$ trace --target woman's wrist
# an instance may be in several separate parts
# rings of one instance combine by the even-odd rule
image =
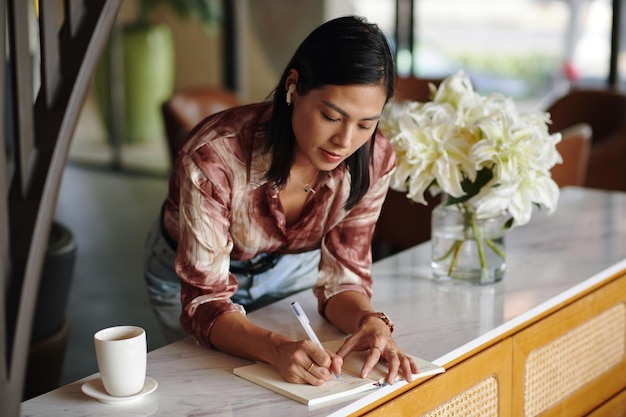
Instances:
[[[357,325],[357,328],[361,328],[363,324],[366,320],[373,319],[381,320],[389,329],[392,334],[395,329],[395,325],[384,313],[380,312],[370,312],[363,315],[360,319]]]

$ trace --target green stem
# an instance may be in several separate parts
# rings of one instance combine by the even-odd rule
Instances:
[[[464,204],[458,202],[457,207],[462,213],[465,219],[464,224],[465,226],[463,232],[464,238],[453,242],[444,254],[434,259],[437,262],[442,262],[451,257],[448,269],[448,276],[452,277],[457,265],[461,250],[465,239],[469,237],[470,230],[472,236],[476,242],[481,272],[481,279],[487,279],[489,275],[489,269],[487,263],[485,249],[485,244],[499,257],[504,261],[507,255],[490,239],[483,239],[481,232],[476,220],[475,214]]]
[[[450,247],[446,252],[446,253],[439,257],[434,259],[436,262],[440,262],[444,260],[449,257],[452,253],[454,251],[458,252],[457,246],[458,247],[462,244],[462,240],[456,240]]]
[[[453,246],[454,248],[454,255],[451,261],[448,271],[448,276],[451,277],[454,270],[456,266],[461,248],[463,244],[463,240],[457,240]]]
[[[469,220],[473,235],[476,242],[479,255],[480,264],[481,268],[481,279],[485,279],[488,278],[489,273],[485,256],[483,244],[483,240],[479,230],[477,226],[475,217],[473,213],[468,213]]]
[[[503,260],[507,259],[506,258],[506,255],[495,245],[491,239],[485,239],[485,241],[487,244],[493,251],[495,253]]]

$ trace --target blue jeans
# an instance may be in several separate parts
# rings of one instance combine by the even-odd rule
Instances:
[[[144,251],[144,276],[151,304],[166,340],[172,342],[188,335],[179,324],[179,318],[182,310],[180,300],[180,280],[174,269],[175,251],[163,236],[160,225],[160,218],[153,226],[148,235]],[[234,273],[239,283],[238,291],[231,297],[232,301],[243,306],[248,312],[286,297],[296,292],[312,287],[317,280],[320,251],[315,250],[299,254],[283,255],[272,268],[264,272],[254,275],[242,273]],[[231,260],[231,265],[234,269],[244,267],[245,263]]]

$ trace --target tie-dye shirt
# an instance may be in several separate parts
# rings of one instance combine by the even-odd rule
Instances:
[[[315,193],[309,193],[300,220],[288,226],[279,198],[280,189],[263,178],[270,164],[270,154],[264,152],[266,130],[272,103],[261,103],[231,109],[207,118],[193,130],[180,151],[171,180],[164,211],[164,225],[167,232],[177,243],[176,270],[181,280],[182,326],[201,343],[208,344],[210,330],[217,317],[226,312],[243,311],[229,299],[236,292],[238,284],[235,276],[229,272],[230,259],[247,260],[261,253],[293,254],[317,249],[321,250],[318,281],[313,290],[318,299],[319,312],[323,314],[326,301],[340,292],[348,290],[359,291],[371,297],[371,241],[377,219],[388,188],[391,172],[395,165],[395,155],[389,141],[377,131],[374,165],[370,167],[371,185],[363,199],[348,212],[344,209],[350,190],[350,174],[343,164],[319,177]]]

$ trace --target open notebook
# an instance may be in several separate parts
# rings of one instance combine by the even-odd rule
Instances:
[[[353,352],[344,360],[343,371],[338,380],[327,381],[321,386],[314,386],[306,384],[297,384],[286,382],[274,367],[264,363],[260,363],[234,368],[234,374],[309,406],[313,406],[345,398],[383,386],[387,371],[386,363],[380,362],[371,372],[367,379],[360,378],[359,374],[367,352]],[[412,356],[419,370],[418,374],[413,375],[414,380],[419,378],[444,372],[444,368],[422,359]],[[323,343],[326,349],[334,352],[338,350],[344,340],[338,340]]]

